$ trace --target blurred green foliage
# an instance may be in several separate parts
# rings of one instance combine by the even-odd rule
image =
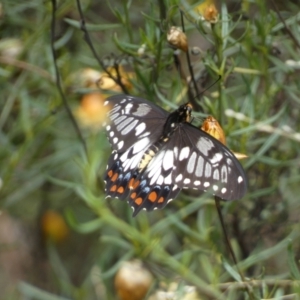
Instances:
[[[142,212],[135,218],[131,218],[131,210],[127,203],[105,199],[102,177],[111,151],[104,133],[81,128],[87,148],[87,154],[65,110],[55,82],[54,63],[50,47],[52,6],[50,1],[27,0],[23,2],[6,0],[1,2],[0,77],[0,175],[1,179],[0,200],[1,207],[0,254],[2,299],[116,299],[112,280],[122,261],[138,258],[144,262],[156,279],[151,294],[160,282],[180,281],[197,287],[201,299],[244,299],[279,298],[285,295],[296,298],[299,291],[300,230],[299,226],[300,204],[298,196],[300,192],[299,156],[300,128],[299,117],[300,103],[299,60],[299,15],[297,2],[277,2],[278,13],[271,2],[257,1],[218,3],[219,19],[215,25],[205,21],[196,9],[198,3],[180,2],[180,8],[185,12],[185,27],[190,49],[199,55],[191,55],[192,65],[201,95],[197,101],[195,90],[187,88],[187,82],[181,79],[174,65],[174,50],[167,44],[166,37],[169,26],[181,26],[179,4],[176,0],[140,2],[123,0],[111,2],[81,1],[87,29],[103,65],[109,67],[117,64],[132,73],[130,93],[150,100],[170,110],[192,98],[198,108],[194,115],[199,119],[211,113],[223,124],[229,148],[250,156],[242,162],[249,180],[249,191],[241,201],[222,203],[222,210],[230,240],[239,261],[238,270],[233,264],[225,243],[213,198],[206,194],[194,196],[188,192],[184,192],[163,210],[150,213]],[[81,96],[88,91],[78,80],[84,67],[103,71],[84,40],[76,1],[59,1],[56,16],[55,50],[64,93],[73,112],[79,107]],[[59,243],[46,241],[41,220],[50,209],[65,217],[70,231],[69,236]],[[19,265],[10,264],[8,253],[15,253],[23,258]],[[186,77],[189,73],[185,55],[181,53],[178,57]],[[250,289],[244,287],[239,270],[243,273]],[[210,88],[205,90],[220,74],[222,78]],[[281,21],[278,11],[285,22]]]

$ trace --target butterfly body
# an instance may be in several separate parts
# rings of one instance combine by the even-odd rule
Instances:
[[[126,95],[118,95],[107,98],[105,105],[109,105],[108,120],[106,127],[107,134],[113,150],[109,160],[105,177],[107,196],[118,198],[122,200],[127,199],[134,210],[134,216],[142,209],[151,210],[164,207],[170,201],[176,197],[181,189],[189,188],[209,191],[223,199],[230,200],[241,198],[246,191],[246,177],[240,164],[228,148],[203,131],[192,125],[191,120],[192,107],[188,104],[183,105],[173,112],[169,113],[147,100]]]

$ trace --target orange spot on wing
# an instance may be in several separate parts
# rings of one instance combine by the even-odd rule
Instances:
[[[134,200],[135,204],[140,205],[142,204],[143,200],[140,196],[139,199],[138,197],[135,201]]]
[[[135,178],[131,178],[129,181],[128,185],[130,189],[133,189],[134,179]]]
[[[124,193],[124,189],[121,185],[117,190],[118,193],[123,194]]]
[[[110,190],[111,192],[115,192],[117,189],[117,185],[113,185]]]
[[[113,171],[111,170],[109,170],[107,174],[109,175],[107,176],[111,178],[113,175]]]
[[[130,199],[134,199],[137,195],[137,193],[133,192],[135,193],[132,193],[130,197],[132,198]]]
[[[119,175],[118,173],[115,173],[111,179],[114,183],[117,179]]]
[[[155,202],[157,198],[157,193],[153,191],[153,192],[150,193],[148,197],[148,200],[152,201],[150,202]]]
[[[139,186],[140,182],[139,180],[138,180],[134,182],[133,188],[135,189]]]
[[[159,203],[163,203],[165,200],[165,198],[164,197],[160,197],[157,202]]]
[[[134,178],[131,178],[128,184],[129,188],[131,189],[135,189],[139,186],[140,182],[139,180],[135,180]]]

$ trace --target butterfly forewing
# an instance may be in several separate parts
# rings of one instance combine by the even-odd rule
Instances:
[[[242,167],[239,162],[229,149],[217,140],[201,130],[188,123],[184,123],[180,128],[181,134],[176,135],[171,141],[173,144],[174,152],[177,156],[177,161],[173,175],[173,181],[181,188],[188,188],[209,191],[213,194],[218,196],[223,199],[228,200],[240,199],[245,194],[247,187],[246,178]]]
[[[123,152],[130,147],[134,147],[133,151],[136,152],[140,150],[146,149],[147,145],[151,144],[157,140],[161,134],[160,127],[162,131],[163,125],[168,114],[166,111],[146,100],[141,98],[132,97],[127,95],[118,95],[110,97],[106,100],[105,105],[109,107],[108,117],[106,121],[106,130],[109,141],[113,149],[119,152]]]

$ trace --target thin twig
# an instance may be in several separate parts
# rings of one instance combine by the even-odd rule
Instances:
[[[52,77],[50,73],[39,67],[28,63],[23,61],[18,60],[7,56],[0,56],[0,63],[6,64],[9,65],[22,69],[35,73],[44,78],[53,82],[54,82],[54,78]]]
[[[115,68],[117,76],[115,77],[106,67],[98,55],[94,47],[86,27],[85,24],[86,23],[80,2],[80,0],[76,0],[78,11],[81,19],[81,23],[80,28],[83,32],[84,34],[84,38],[91,50],[98,63],[106,74],[120,86],[122,90],[125,94],[128,94],[128,91],[125,85],[123,84],[121,76],[118,68]]]
[[[300,49],[300,45],[298,41],[291,31],[288,27],[285,21],[282,17],[274,0],[271,0],[273,7],[279,18],[283,24],[288,34],[291,38],[297,47]]]
[[[215,196],[215,202],[221,225],[224,235],[226,243],[227,246],[233,261],[236,266],[237,264],[237,260],[233,250],[230,243],[227,232],[225,226],[220,204],[221,198],[220,198],[217,196]],[[245,281],[243,274],[238,270],[240,274],[242,280]]]
[[[300,281],[298,280],[294,280],[270,279],[263,279],[259,280],[249,280],[242,282],[229,282],[218,284],[217,285],[220,290],[225,291],[229,289],[244,289],[248,287],[249,286],[254,287],[252,288],[262,287],[265,285],[270,286],[274,286],[284,288],[300,287]]]
[[[74,128],[76,133],[84,148],[84,150],[86,155],[86,157],[88,153],[86,144],[78,125],[73,115],[66,98],[61,85],[60,76],[58,69],[57,62],[57,57],[54,45],[55,41],[55,18],[57,9],[56,0],[52,0],[52,4],[53,8],[52,10],[51,31],[51,49],[53,57],[54,63],[55,73],[55,77],[56,85],[58,89],[63,105]]]
[[[248,292],[250,299],[255,299],[253,295],[253,293],[249,287],[242,272],[238,267],[237,264],[237,260],[234,252],[231,245],[225,226],[223,217],[220,204],[221,198],[217,196],[215,196],[215,202],[221,225],[222,229],[225,239],[226,244],[231,256],[237,270],[240,276],[242,281],[246,283],[240,288],[246,289],[245,290]]]

